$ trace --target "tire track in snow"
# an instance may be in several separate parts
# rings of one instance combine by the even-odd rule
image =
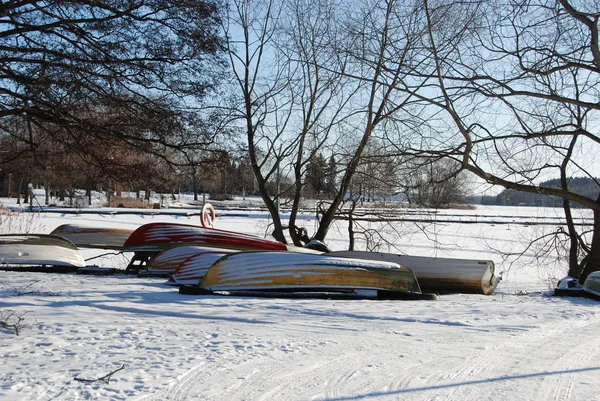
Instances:
[[[535,330],[516,334],[520,339],[517,343],[526,345],[514,346],[513,335],[503,337],[501,342],[496,344],[480,353],[470,354],[466,361],[451,368],[450,372],[435,378],[420,388],[428,397],[422,398],[423,394],[419,394],[419,388],[414,389],[415,395],[404,399],[456,400],[456,401],[509,399],[522,400],[540,399],[558,401],[573,399],[574,380],[590,363],[581,363],[576,366],[565,366],[564,361],[572,361],[573,348],[569,345],[584,332],[584,337],[592,342],[593,354],[597,354],[599,343],[594,334],[600,330],[600,324],[596,322],[579,322],[568,319],[557,327],[557,321],[548,327],[541,327]],[[548,375],[545,379],[535,386],[520,386],[518,382],[541,375]],[[587,355],[588,345],[585,340],[574,350],[582,357],[577,360],[591,359],[593,355]],[[533,370],[529,367],[538,367],[540,359],[554,361],[543,371]],[[499,326],[500,331],[509,332],[506,327]],[[532,337],[524,342],[523,337]],[[496,336],[497,341],[502,337]]]
[[[576,383],[581,374],[581,370],[586,368],[581,365],[588,365],[589,368],[598,368],[598,360],[600,356],[600,343],[597,339],[597,334],[600,330],[600,325],[594,322],[579,326],[562,335],[561,338],[565,345],[560,348],[561,353],[551,366],[553,371],[563,370],[566,372],[548,379],[554,382],[550,387],[545,390],[544,399],[555,401],[573,400],[576,392],[577,385],[582,383]],[[575,367],[572,361],[578,361]]]

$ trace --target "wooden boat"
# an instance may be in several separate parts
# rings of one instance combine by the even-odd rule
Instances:
[[[86,264],[77,247],[70,241],[62,237],[52,235],[34,234],[11,234],[9,235],[0,235],[0,266],[5,270],[18,270],[52,272],[60,272],[73,271],[86,266]]]
[[[124,252],[135,252],[127,268],[128,271],[139,271],[145,268],[151,258],[159,252],[176,244],[203,245],[213,247],[240,250],[286,250],[287,246],[281,242],[273,241],[256,236],[229,231],[176,223],[168,223],[159,222],[142,225],[130,235],[123,247]]]
[[[200,254],[217,251],[221,248],[203,246],[201,245],[180,245],[182,244],[173,246],[162,251],[157,254],[149,260],[147,267],[142,273],[147,275],[160,276],[168,276],[172,273],[185,261],[191,257]],[[232,250],[227,249],[223,249],[221,255],[233,252]],[[195,283],[199,283],[197,279]]]
[[[582,288],[585,293],[586,297],[598,300],[600,300],[600,272],[596,271],[589,274],[584,282]]]
[[[343,295],[350,297],[413,299],[428,296],[428,294],[422,294],[417,281],[412,271],[406,267],[390,262],[333,257],[316,254],[272,251],[270,252],[246,252],[231,254],[220,259],[208,270],[199,287],[201,291],[208,293],[223,292],[230,294],[243,295],[281,294],[302,293],[304,297],[308,294],[325,294],[329,297]]]
[[[336,257],[349,257],[394,262],[409,267],[414,273],[423,292],[450,293],[475,293],[489,295],[494,292],[500,280],[494,273],[495,266],[492,260],[480,260],[424,257],[375,252],[351,251],[334,251],[327,254]]]
[[[183,285],[191,285],[198,286],[210,267],[221,258],[229,254],[237,252],[238,251],[222,249],[204,252],[192,256],[183,261],[171,275],[169,282],[171,284],[180,286]]]
[[[72,242],[77,246],[81,248],[89,248],[112,249],[118,250],[122,249],[125,242],[134,230],[130,229],[105,228],[91,227],[82,225],[68,224],[64,224],[53,230],[50,234],[60,236],[66,238]]]

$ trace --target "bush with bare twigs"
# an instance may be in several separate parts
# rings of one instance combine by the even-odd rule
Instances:
[[[0,234],[24,234],[41,231],[39,215],[38,213],[19,212],[12,211],[0,204]]]

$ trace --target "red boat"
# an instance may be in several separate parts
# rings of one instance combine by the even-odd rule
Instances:
[[[199,245],[237,250],[272,250],[287,251],[287,246],[280,242],[261,238],[256,236],[229,231],[176,223],[155,222],[143,225],[134,231],[125,242],[123,246],[123,252],[136,252],[127,269],[132,270],[139,270],[145,266],[150,258],[159,252],[176,244]]]

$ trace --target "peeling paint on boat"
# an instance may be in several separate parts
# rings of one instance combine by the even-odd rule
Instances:
[[[284,252],[244,252],[226,256],[214,264],[205,275],[200,287],[212,291],[256,290],[281,289],[377,289],[394,291],[421,292],[413,271],[397,263],[345,258],[337,258],[325,255]]]
[[[425,292],[450,293],[477,293],[491,296],[501,279],[495,275],[495,266],[492,260],[484,260],[426,257],[376,252],[354,251],[334,251],[327,254],[336,257],[350,257],[395,262],[406,266],[413,270],[421,288]]]
[[[197,226],[174,223],[166,223],[158,222],[143,225],[134,231],[127,240],[124,245],[124,251],[159,251],[165,249],[178,243],[199,244],[203,244],[214,247],[243,250],[287,250],[286,245],[280,242],[268,240],[255,236],[228,231],[215,229],[209,229]]]
[[[93,227],[73,224],[63,224],[52,231],[50,234],[60,236],[69,240],[74,243],[77,247],[84,248],[117,249],[121,249],[126,241],[134,230],[130,229],[106,228]]]

